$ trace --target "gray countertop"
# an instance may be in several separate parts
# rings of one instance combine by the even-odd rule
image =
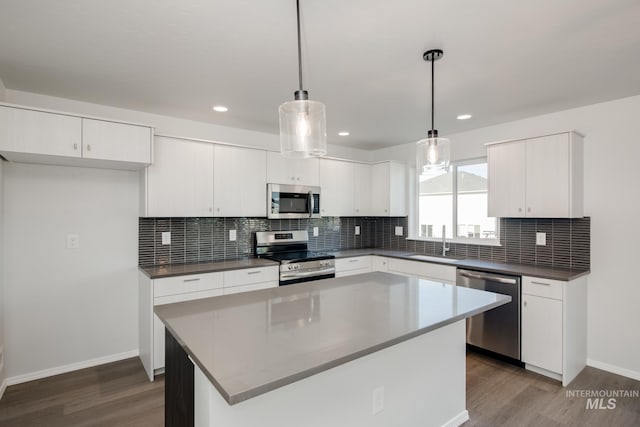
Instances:
[[[380,272],[321,280],[245,293],[158,306],[153,310],[229,404],[240,402],[465,318],[509,302],[508,296]]]
[[[209,262],[182,264],[171,264],[155,266],[139,267],[147,276],[153,279],[191,274],[199,274],[213,272],[270,266],[276,266],[280,264],[274,261],[258,258],[244,258],[244,259]]]

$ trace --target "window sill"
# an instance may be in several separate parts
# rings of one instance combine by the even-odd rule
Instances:
[[[490,246],[502,246],[498,239],[482,239],[460,238],[447,238],[446,243],[465,244],[473,245]],[[442,242],[442,238],[435,238],[419,237],[411,236],[406,238],[406,240],[427,241],[438,242]]]

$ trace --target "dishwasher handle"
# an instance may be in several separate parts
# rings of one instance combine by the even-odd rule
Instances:
[[[458,270],[458,274],[463,277],[484,280],[488,280],[506,284],[510,284],[517,285],[517,279],[498,276],[487,274],[473,272],[466,270]]]

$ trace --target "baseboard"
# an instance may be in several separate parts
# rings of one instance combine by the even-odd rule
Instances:
[[[587,359],[587,366],[593,367],[599,369],[612,373],[636,380],[640,382],[640,372],[631,370],[613,365],[591,359]]]
[[[6,389],[8,385],[7,382],[6,378],[5,381],[4,379],[0,385],[0,400],[1,400]]]
[[[444,427],[458,427],[464,423],[469,420],[469,414],[467,410],[464,410],[464,411],[454,417],[441,426]]]
[[[550,378],[555,380],[562,381],[562,375],[536,366],[535,365],[525,364],[525,368],[530,371]]]
[[[113,362],[138,356],[140,352],[136,349],[131,351],[102,357],[66,365],[34,372],[11,377],[5,379],[6,385],[13,385],[35,380],[61,374]]]

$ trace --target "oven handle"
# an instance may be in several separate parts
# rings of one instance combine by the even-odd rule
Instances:
[[[516,279],[500,277],[498,276],[473,273],[466,271],[459,271],[459,275],[464,277],[483,280],[489,280],[501,283],[510,284],[518,284]]]
[[[322,275],[335,273],[335,268],[331,267],[333,268],[328,268],[320,270],[316,270],[307,272],[303,272],[297,271],[298,272],[285,273],[280,275],[280,280],[295,278],[307,277],[317,275]]]
[[[309,196],[308,203],[309,217],[310,219],[313,215],[314,207],[314,203],[313,192],[311,191],[309,191],[308,196]]]

